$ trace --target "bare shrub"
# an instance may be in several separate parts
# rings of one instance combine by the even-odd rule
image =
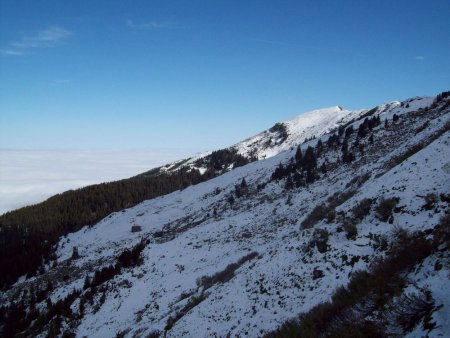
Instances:
[[[383,222],[392,221],[393,211],[393,210],[398,203],[400,198],[396,197],[390,198],[383,198],[385,197],[381,198],[376,208],[376,214],[378,219]]]

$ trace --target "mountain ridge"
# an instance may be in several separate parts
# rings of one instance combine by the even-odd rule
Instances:
[[[395,113],[399,114],[423,108],[432,104],[435,97],[427,96],[417,96],[403,101],[392,101],[375,107],[371,109],[346,110],[340,106],[333,106],[316,109],[302,113],[290,119],[278,122],[272,127],[254,135],[225,149],[236,149],[238,153],[244,156],[249,157],[255,156],[259,159],[274,156],[281,152],[306,141],[310,138],[316,138],[336,128],[340,125],[347,123],[354,119],[371,111],[390,116]],[[206,157],[212,153],[212,151],[207,151],[188,159],[186,159],[161,167],[170,169],[172,165],[178,168],[177,164],[181,162],[184,164],[191,164],[200,159]],[[282,140],[281,144],[273,143],[267,141],[277,137],[277,130],[276,126],[285,126],[287,134],[286,139],[281,138]],[[339,116],[332,116],[338,112]],[[404,106],[408,105],[408,107],[403,107],[402,102]]]

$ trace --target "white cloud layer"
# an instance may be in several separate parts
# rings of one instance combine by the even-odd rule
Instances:
[[[24,36],[21,40],[11,43],[9,47],[2,50],[2,54],[12,56],[18,56],[26,54],[30,49],[43,48],[53,47],[58,44],[68,39],[73,33],[68,30],[58,26],[51,26],[47,28],[37,32],[36,34],[28,36]]]
[[[149,150],[116,151],[80,150],[0,150],[0,214],[24,206],[40,202],[53,195],[70,189],[74,189],[92,184],[110,181],[129,177],[176,160],[191,156],[195,152],[191,150],[174,150],[153,149]]]

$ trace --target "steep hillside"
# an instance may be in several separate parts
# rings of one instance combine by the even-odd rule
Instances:
[[[444,336],[450,329],[448,318],[450,299],[445,291],[449,287],[450,121],[450,92],[434,98],[419,98],[379,106],[369,111],[347,112],[338,107],[312,112],[303,117],[275,125],[272,129],[234,146],[232,153],[261,159],[228,171],[223,162],[215,170],[222,175],[185,189],[152,199],[108,216],[93,226],[87,226],[60,239],[55,249],[56,260],[49,262],[39,275],[20,281],[0,295],[3,336],[11,336],[18,331],[29,337],[64,334],[68,336],[87,337],[191,337],[332,336],[343,336],[350,323],[367,336]],[[208,173],[207,163],[215,163],[208,155],[181,164]],[[175,170],[172,163],[165,171]]]
[[[292,120],[277,124],[273,127],[245,141],[228,148],[206,153],[191,159],[187,159],[170,164],[162,168],[157,168],[131,178],[118,181],[94,185],[56,195],[41,203],[16,210],[0,216],[0,289],[5,289],[23,275],[33,276],[47,263],[55,257],[52,248],[59,237],[78,230],[87,225],[93,225],[111,213],[133,206],[143,201],[170,193],[207,180],[233,169],[269,155],[272,156],[306,139],[318,136],[360,114],[365,111],[346,111],[338,107],[334,107],[304,114]],[[421,105],[426,102],[422,98]]]

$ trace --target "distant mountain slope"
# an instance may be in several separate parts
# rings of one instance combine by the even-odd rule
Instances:
[[[435,98],[419,98],[383,105],[371,110],[345,115],[346,120],[317,128],[318,135],[302,144],[306,132],[299,131],[286,149],[271,157],[271,150],[282,145],[257,146],[258,156],[268,157],[230,170],[235,165],[220,159],[241,153],[237,150],[182,163],[190,169],[206,168],[203,175],[212,170],[221,175],[185,189],[152,199],[108,216],[96,224],[59,238],[54,257],[46,264],[39,275],[23,280],[0,294],[2,329],[5,336],[21,332],[25,336],[64,335],[98,337],[224,337],[299,336],[311,337],[344,334],[350,329],[363,336],[418,336],[443,337],[450,329],[447,317],[450,304],[450,297],[443,291],[449,288],[450,208],[450,91]],[[285,122],[286,129],[294,134],[295,122]],[[175,170],[172,163],[165,171]],[[217,167],[203,167],[206,162]]]

